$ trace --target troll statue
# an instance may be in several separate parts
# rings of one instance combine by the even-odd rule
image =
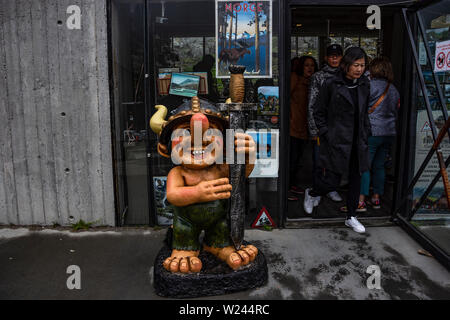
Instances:
[[[228,204],[232,189],[229,179],[229,165],[217,160],[225,146],[223,139],[229,124],[228,118],[224,115],[213,105],[204,100],[194,97],[177,108],[174,115],[166,121],[167,109],[161,105],[156,106],[157,111],[150,121],[150,125],[153,131],[159,134],[158,153],[165,157],[171,157],[173,162],[179,164],[169,171],[167,179],[167,199],[174,207],[172,254],[162,263],[165,269],[173,273],[196,273],[202,270],[202,262],[199,258],[201,247],[199,236],[204,230],[203,249],[223,261],[234,270],[238,269],[254,261],[258,253],[258,249],[252,245],[243,245],[239,248],[234,247],[230,236],[230,226],[227,218]],[[236,133],[234,139],[234,147],[236,152],[245,153],[246,157],[245,173],[248,178],[253,169],[254,165],[249,163],[250,155],[255,153],[256,149],[255,143],[251,136],[243,133]],[[222,133],[218,135],[213,133],[218,131]],[[177,132],[182,134],[173,134]]]

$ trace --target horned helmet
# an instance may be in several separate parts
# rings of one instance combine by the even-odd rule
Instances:
[[[171,140],[173,131],[179,128],[189,129],[194,121],[201,121],[202,125],[202,133],[207,129],[211,127],[216,128],[223,132],[229,127],[229,117],[221,113],[216,106],[208,102],[197,97],[193,97],[189,102],[189,100],[180,105],[169,118],[168,120],[165,120],[168,112],[166,107],[162,105],[155,106],[157,111],[150,120],[150,127],[159,137],[157,150],[160,155],[165,157],[170,158],[172,149],[176,142]],[[193,134],[192,129],[190,134]]]

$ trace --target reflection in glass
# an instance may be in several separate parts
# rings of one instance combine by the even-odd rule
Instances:
[[[446,0],[419,11],[423,19],[428,43],[430,49],[432,65],[428,61],[424,40],[420,33],[417,40],[419,60],[424,77],[428,97],[431,107],[433,116],[438,132],[445,125],[445,111],[450,107],[450,72],[436,72],[437,77],[444,96],[444,106],[441,105],[438,92],[438,88],[434,82],[433,75],[436,48],[436,44],[440,42],[450,40],[450,8]],[[450,255],[450,215],[442,178],[440,178],[426,198],[422,205],[412,218],[411,223],[443,249]],[[417,98],[417,112],[415,162],[415,173],[422,163],[425,156],[431,148],[433,141],[430,125],[426,110],[425,100],[419,84],[416,78]],[[417,201],[424,193],[440,169],[436,154],[435,153],[413,190],[413,206],[417,205]],[[449,137],[445,136],[440,146],[445,161],[450,155],[450,144]],[[446,172],[450,174],[448,167]]]
[[[150,103],[150,107],[153,114],[155,105],[160,104],[167,106],[169,118],[177,107],[188,100],[188,98],[169,94],[169,88],[171,73],[178,72],[199,72],[206,73],[207,94],[202,94],[199,89],[199,97],[213,103],[225,102],[229,95],[228,86],[230,80],[216,78],[216,40],[215,1],[197,1],[193,2],[185,1],[168,0],[163,2],[150,0],[150,20],[152,31],[150,48],[153,52],[154,60],[152,66],[154,74],[158,75],[155,79],[155,93]],[[163,196],[164,180],[173,165],[170,159],[161,157],[157,151],[157,135],[150,133],[150,142],[152,165],[151,169],[155,182],[154,187],[158,224],[167,224],[170,213],[170,204],[166,203]],[[246,91],[245,102],[258,103],[258,88],[265,86],[278,86],[278,23],[277,19],[278,1],[273,1],[272,32],[272,79],[246,79],[245,83]],[[264,179],[255,178],[249,180],[249,206],[248,211],[253,213],[249,215],[250,219],[263,201],[271,213],[272,217],[276,217],[276,201],[277,178]],[[279,128],[279,115],[264,115],[253,112],[247,118],[249,127]],[[231,27],[229,18],[226,30]],[[233,28],[236,22],[235,18]]]

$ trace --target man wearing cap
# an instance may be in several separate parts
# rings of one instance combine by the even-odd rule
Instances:
[[[339,68],[340,63],[343,56],[343,48],[338,44],[333,44],[327,47],[325,56],[326,64],[321,70],[313,74],[311,78],[309,89],[308,114],[308,128],[310,137],[317,139],[318,135],[318,130],[314,120],[313,112],[315,103],[319,94],[320,88],[325,80],[335,75]],[[306,189],[305,194],[304,208],[307,213],[311,214],[314,207],[318,205],[320,201],[320,196],[316,197],[309,196],[309,189]],[[314,144],[313,157],[314,172],[316,172],[315,168],[318,154],[319,141]],[[342,199],[336,191],[332,191],[327,196],[332,200],[338,202],[342,201]]]

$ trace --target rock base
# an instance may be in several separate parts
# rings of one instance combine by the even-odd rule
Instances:
[[[171,255],[171,249],[166,243],[156,257],[154,268],[154,287],[157,294],[162,297],[179,298],[191,298],[203,296],[210,296],[227,294],[246,290],[262,286],[267,283],[268,275],[267,263],[263,254],[260,250],[255,260],[251,263],[238,270],[234,271],[225,263],[219,260],[214,256],[208,252],[202,251],[199,256],[203,266],[200,273],[190,274],[171,273],[164,269],[163,264],[164,260]]]

